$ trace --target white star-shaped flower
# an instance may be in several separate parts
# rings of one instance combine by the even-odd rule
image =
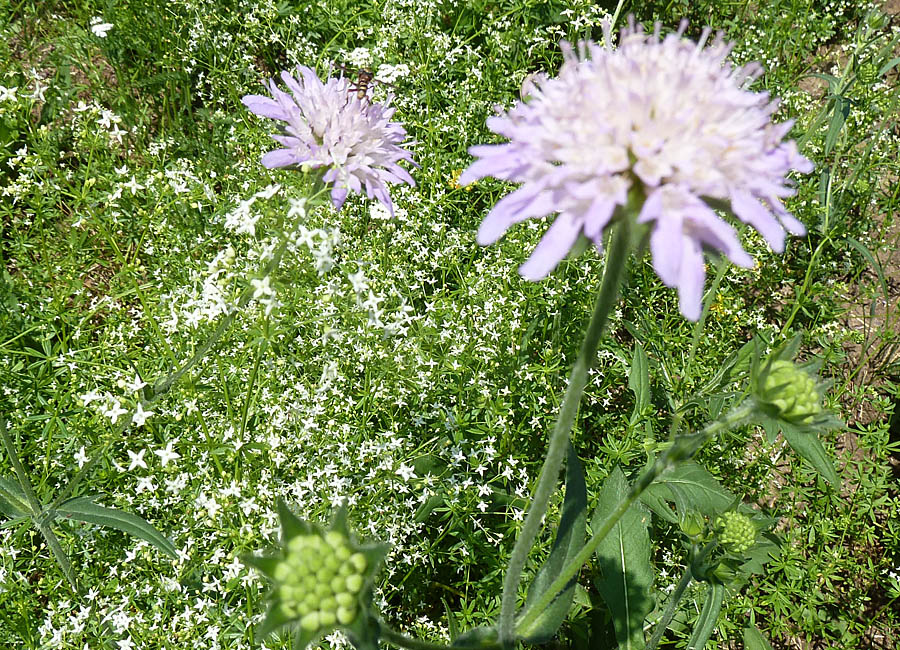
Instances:
[[[88,462],[88,457],[85,451],[85,447],[82,445],[79,451],[75,454],[74,459],[77,461],[79,469]]]
[[[139,452],[135,453],[129,450],[127,452],[129,456],[130,462],[129,466],[127,471],[133,471],[135,468],[140,467],[144,469],[149,468],[143,458],[147,449],[143,449]]]
[[[165,467],[169,462],[174,461],[181,457],[180,455],[172,449],[174,442],[170,440],[164,449],[160,449],[154,450],[154,454],[160,458],[162,467]]]
[[[260,279],[252,279],[251,284],[254,288],[253,299],[258,299],[263,296],[268,297],[275,294],[270,285],[270,279],[268,275]]]
[[[132,417],[132,421],[136,427],[140,427],[144,425],[147,419],[156,413],[152,411],[145,411],[143,408],[142,403],[139,402],[136,410]]]
[[[121,404],[118,399],[113,399],[107,408],[104,410],[103,414],[110,419],[112,424],[116,423],[120,415],[127,413],[127,409],[122,408]]]

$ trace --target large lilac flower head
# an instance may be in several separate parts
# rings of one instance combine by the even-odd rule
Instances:
[[[402,160],[412,161],[412,154],[401,146],[406,139],[406,132],[400,123],[389,121],[395,110],[386,103],[371,102],[367,96],[360,97],[346,77],[332,77],[323,83],[312,69],[298,65],[296,77],[285,71],[280,76],[290,93],[281,90],[273,79],[267,83],[273,98],[259,95],[246,95],[241,102],[255,114],[284,122],[279,133],[271,136],[284,147],[264,154],[261,163],[268,168],[299,166],[304,169],[325,169],[322,180],[332,185],[331,198],[336,209],[340,209],[350,191],[376,198],[393,214],[393,206],[386,184],[405,182],[413,186],[415,182],[407,171],[397,163]]]
[[[528,98],[504,114],[490,118],[487,127],[510,142],[472,147],[469,152],[478,158],[460,177],[461,185],[489,175],[523,185],[499,201],[480,225],[478,240],[483,246],[494,242],[515,222],[559,214],[519,273],[533,281],[549,275],[582,235],[600,248],[604,231],[632,195],[644,200],[636,221],[650,226],[650,246],[655,271],[667,286],[677,287],[682,314],[693,321],[699,317],[705,276],[703,246],[719,250],[738,266],[752,267],[753,259],[743,250],[734,228],[708,205],[729,206],[731,214],[758,230],[774,251],[783,252],[785,231],[803,235],[806,228],[783,207],[782,199],[793,194],[785,175],[791,170],[810,172],[813,164],[799,154],[793,141],[781,142],[793,123],[772,124],[771,118],[778,105],[765,94],[749,92],[746,86],[762,72],[757,63],[735,68],[725,61],[732,47],[719,35],[707,46],[710,30],[706,28],[698,44],[682,38],[686,23],[675,33],[660,39],[659,24],[651,35],[631,20],[613,50],[609,23],[605,28],[605,46],[581,42],[577,53],[567,44],[563,45],[564,63],[556,79],[539,76],[530,80]]]

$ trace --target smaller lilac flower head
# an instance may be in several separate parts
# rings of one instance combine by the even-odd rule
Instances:
[[[813,164],[799,154],[794,141],[782,142],[792,123],[770,123],[777,106],[766,94],[749,92],[745,87],[761,73],[757,64],[734,68],[725,61],[732,47],[719,36],[707,47],[708,28],[696,44],[681,37],[687,23],[661,40],[658,27],[649,35],[631,21],[613,50],[610,24],[605,25],[605,47],[583,42],[577,54],[564,43],[564,63],[557,78],[532,77],[523,93],[529,97],[506,113],[489,119],[487,127],[510,142],[472,147],[469,152],[478,158],[459,178],[460,185],[488,176],[523,184],[498,202],[480,225],[478,240],[483,246],[495,242],[513,223],[557,213],[555,220],[519,272],[527,279],[538,280],[547,276],[583,236],[600,248],[604,231],[630,195],[645,198],[636,221],[650,225],[650,245],[654,268],[663,283],[678,290],[681,313],[693,321],[699,317],[705,276],[703,247],[717,249],[739,266],[752,267],[753,259],[743,250],[733,226],[715,213],[707,202],[728,206],[735,217],[758,230],[773,250],[783,252],[785,233],[805,234],[805,226],[789,214],[780,200],[794,193],[785,177],[790,170],[810,172]]]
[[[412,154],[401,147],[406,138],[406,132],[400,123],[389,121],[395,110],[386,103],[374,103],[352,91],[350,81],[344,77],[331,77],[324,84],[312,69],[298,65],[296,77],[285,71],[280,74],[290,93],[280,90],[274,79],[267,82],[272,98],[259,95],[245,95],[241,102],[255,114],[283,122],[281,132],[271,137],[284,147],[264,154],[261,162],[267,168],[299,166],[304,169],[324,169],[323,181],[332,184],[331,199],[336,209],[340,209],[350,191],[366,194],[368,198],[376,198],[393,214],[393,206],[386,184],[405,182],[414,187],[415,182],[408,172],[397,163],[402,160],[412,161]]]

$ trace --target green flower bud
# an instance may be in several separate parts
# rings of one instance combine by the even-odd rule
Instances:
[[[335,599],[336,602],[339,607],[348,608],[355,606],[356,598],[351,594],[347,592],[341,592],[336,594]]]
[[[696,537],[700,535],[705,528],[705,521],[702,515],[692,510],[691,512],[685,513],[681,520],[680,525],[682,532],[689,537]]]
[[[878,80],[878,66],[871,62],[867,62],[860,65],[857,71],[857,77],[860,83],[866,86],[871,86]]]
[[[358,593],[361,589],[363,585],[363,577],[359,574],[354,574],[347,577],[345,583],[348,591],[354,594]]]
[[[357,613],[355,606],[353,607],[346,607],[342,606],[338,608],[336,613],[338,622],[343,625],[347,625],[351,623],[355,620]]]
[[[312,612],[303,617],[300,622],[300,627],[311,632],[320,629],[320,620],[318,612]]]
[[[386,545],[357,546],[351,539],[345,513],[338,516],[329,531],[323,531],[314,525],[301,521],[283,504],[278,504],[283,526],[283,539],[280,556],[249,558],[247,562],[264,573],[274,581],[273,589],[274,605],[263,626],[272,631],[282,626],[295,626],[304,643],[310,643],[338,627],[354,625],[367,610],[363,598],[368,602],[372,595],[364,589],[371,579],[376,566],[387,551]]]
[[[367,567],[367,561],[365,557],[362,553],[355,553],[349,558],[349,562],[353,567],[357,573],[363,573]]]
[[[759,399],[762,403],[774,408],[780,418],[793,423],[802,423],[810,420],[822,412],[821,397],[818,392],[815,378],[789,360],[776,360],[769,365],[761,380]]]
[[[719,531],[718,542],[728,551],[737,554],[743,554],[752,547],[756,540],[757,530],[751,519],[745,515],[732,511],[723,513],[716,521],[716,526]]]

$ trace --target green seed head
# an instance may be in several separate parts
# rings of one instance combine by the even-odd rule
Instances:
[[[757,530],[751,519],[745,515],[734,511],[724,513],[717,519],[716,526],[719,532],[718,541],[727,551],[737,554],[743,554],[752,547],[756,540]]]
[[[822,412],[821,398],[816,387],[816,379],[789,360],[778,360],[771,363],[761,382],[759,400],[777,409],[779,417],[789,422],[798,423],[807,422]]]

